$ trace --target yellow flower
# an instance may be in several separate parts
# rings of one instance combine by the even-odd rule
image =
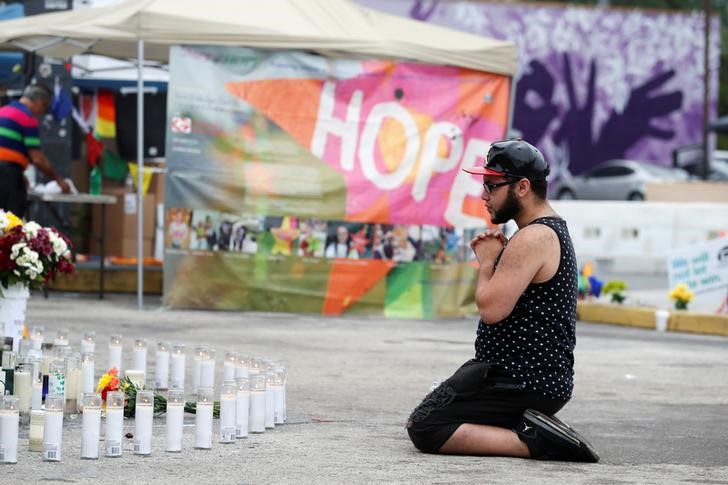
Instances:
[[[11,212],[7,212],[6,215],[8,217],[9,223],[7,229],[8,230],[10,230],[17,226],[22,226],[23,224],[22,220]]]
[[[100,393],[109,385],[112,380],[114,376],[108,373],[104,373],[99,379],[96,392]]]
[[[695,296],[693,292],[689,290],[688,286],[684,283],[679,283],[669,292],[668,297],[672,300],[678,301],[686,303],[690,302]]]

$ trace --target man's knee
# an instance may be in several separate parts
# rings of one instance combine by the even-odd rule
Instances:
[[[414,423],[410,421],[407,426],[407,431],[410,439],[416,448],[420,451],[426,453],[437,453],[442,444],[437,438],[437,434],[432,427],[422,423]]]

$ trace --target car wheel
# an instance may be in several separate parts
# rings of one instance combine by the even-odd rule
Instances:
[[[558,200],[576,200],[576,197],[573,191],[569,189],[563,189],[558,192],[557,197]]]
[[[645,197],[644,198],[644,194],[637,192],[632,192],[634,193],[630,193],[627,199],[627,200],[634,201],[644,201]]]

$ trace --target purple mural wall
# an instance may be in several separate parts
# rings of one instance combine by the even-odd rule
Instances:
[[[616,158],[651,161],[666,165],[671,164],[672,150],[682,145],[702,142],[704,17],[700,14],[564,6],[546,6],[474,2],[405,0],[358,0],[360,4],[400,16],[405,16],[480,35],[515,41],[519,50],[519,71],[517,75],[513,125],[525,139],[538,145],[550,161],[556,177],[565,170],[579,175],[601,161]],[[711,106],[714,117],[717,100],[720,25],[717,16],[711,23]]]

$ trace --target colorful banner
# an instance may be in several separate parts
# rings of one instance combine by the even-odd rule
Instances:
[[[511,81],[506,77],[459,68],[380,60],[333,60],[307,54],[218,47],[175,47],[171,50],[167,145],[165,297],[171,305],[180,307],[306,311],[334,314],[355,312],[423,318],[470,312],[475,278],[467,242],[475,229],[488,223],[481,198],[481,181],[460,168],[480,164],[491,142],[505,137]]]

